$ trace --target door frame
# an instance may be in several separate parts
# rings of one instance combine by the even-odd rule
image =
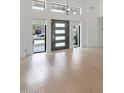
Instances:
[[[53,52],[54,50],[62,50],[62,49],[68,49],[69,48],[69,31],[70,31],[70,28],[69,27],[70,27],[70,23],[69,20],[59,20],[59,19],[51,19],[51,49]],[[59,40],[59,41],[56,41],[53,39],[53,32],[54,32],[54,37],[55,37],[55,31],[54,30],[55,30],[55,27],[54,27],[52,22],[58,22],[58,23],[62,23],[63,22],[64,23],[64,22],[67,23],[67,26],[65,26],[65,30],[67,30],[67,32],[65,32],[66,35],[63,34],[63,35],[56,35],[56,36],[65,36],[66,37],[66,40]],[[56,42],[65,42],[65,47],[63,48],[63,47],[59,47],[57,48],[52,45],[53,42],[55,44]],[[62,28],[59,28],[59,29],[62,29]],[[66,36],[66,35],[68,35]]]
[[[46,25],[41,25],[44,26],[45,26],[45,44],[44,51],[37,52],[33,52],[33,54],[41,53],[46,52]],[[33,49],[32,48],[32,50],[33,50]]]
[[[76,48],[80,47],[80,24],[79,27],[79,45],[72,48]]]

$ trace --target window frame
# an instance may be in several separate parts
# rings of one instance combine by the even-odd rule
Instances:
[[[52,12],[57,12],[57,13],[64,13],[64,11],[63,10],[59,10],[59,9],[58,10],[57,9],[54,9],[54,10],[57,10],[57,11],[53,11],[53,5],[57,5],[61,7],[62,6],[62,7],[65,7],[66,5],[53,2],[51,3],[51,10]],[[60,11],[62,11],[60,12]],[[58,12],[59,11],[59,12]]]
[[[35,10],[45,11],[46,9],[46,1],[38,0],[32,0],[32,2],[38,2],[43,3],[43,6],[45,7],[40,7],[44,9],[43,10],[41,9],[33,9],[33,5],[35,7],[37,7],[32,4],[32,9]],[[39,7],[38,6],[38,8],[39,8]]]

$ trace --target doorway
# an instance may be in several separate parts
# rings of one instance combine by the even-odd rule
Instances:
[[[46,25],[42,24],[41,23],[40,21],[42,20],[33,20],[32,28],[33,30],[32,29],[33,33],[32,31],[33,35],[33,52],[34,54],[37,53],[45,52],[46,50]]]
[[[51,43],[52,47],[51,45],[51,50],[56,50],[65,49],[69,48],[69,21],[61,20],[53,20],[52,18],[51,23]]]
[[[73,48],[81,47],[80,46],[80,25],[76,25],[74,26],[73,27],[73,31],[72,29],[73,35]]]

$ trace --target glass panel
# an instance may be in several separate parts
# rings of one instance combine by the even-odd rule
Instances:
[[[65,27],[65,24],[63,23],[57,23],[56,22],[55,27]]]
[[[33,53],[37,53],[45,51],[45,37],[46,29],[45,25],[39,24],[41,23],[37,22],[41,20],[33,20],[32,28],[33,36]]]
[[[75,26],[73,26],[73,47],[79,47],[79,44],[80,40],[79,42],[80,36],[79,29],[79,25]]]
[[[63,5],[52,3],[52,7],[51,11],[56,12],[64,13],[65,12],[64,9],[65,6]]]
[[[55,43],[56,48],[57,47],[61,47],[65,46],[65,42],[61,42],[63,43]]]
[[[57,36],[59,37],[55,37],[55,40],[65,40],[65,36]]]
[[[45,10],[45,2],[38,0],[33,0],[32,3],[32,9],[39,10]]]
[[[52,9],[53,12],[57,12],[64,13],[64,11],[60,10]]]
[[[59,4],[53,3],[51,3],[52,6],[51,11],[55,12],[64,13],[65,13],[65,9],[66,5]],[[73,11],[73,14],[78,15],[80,14],[80,8],[76,7],[72,7]]]
[[[56,30],[55,33],[58,34],[64,34],[65,32],[65,30]]]

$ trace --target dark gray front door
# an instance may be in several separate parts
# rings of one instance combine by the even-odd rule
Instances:
[[[51,20],[51,49],[54,50],[65,49],[69,48],[69,21],[59,20]]]

